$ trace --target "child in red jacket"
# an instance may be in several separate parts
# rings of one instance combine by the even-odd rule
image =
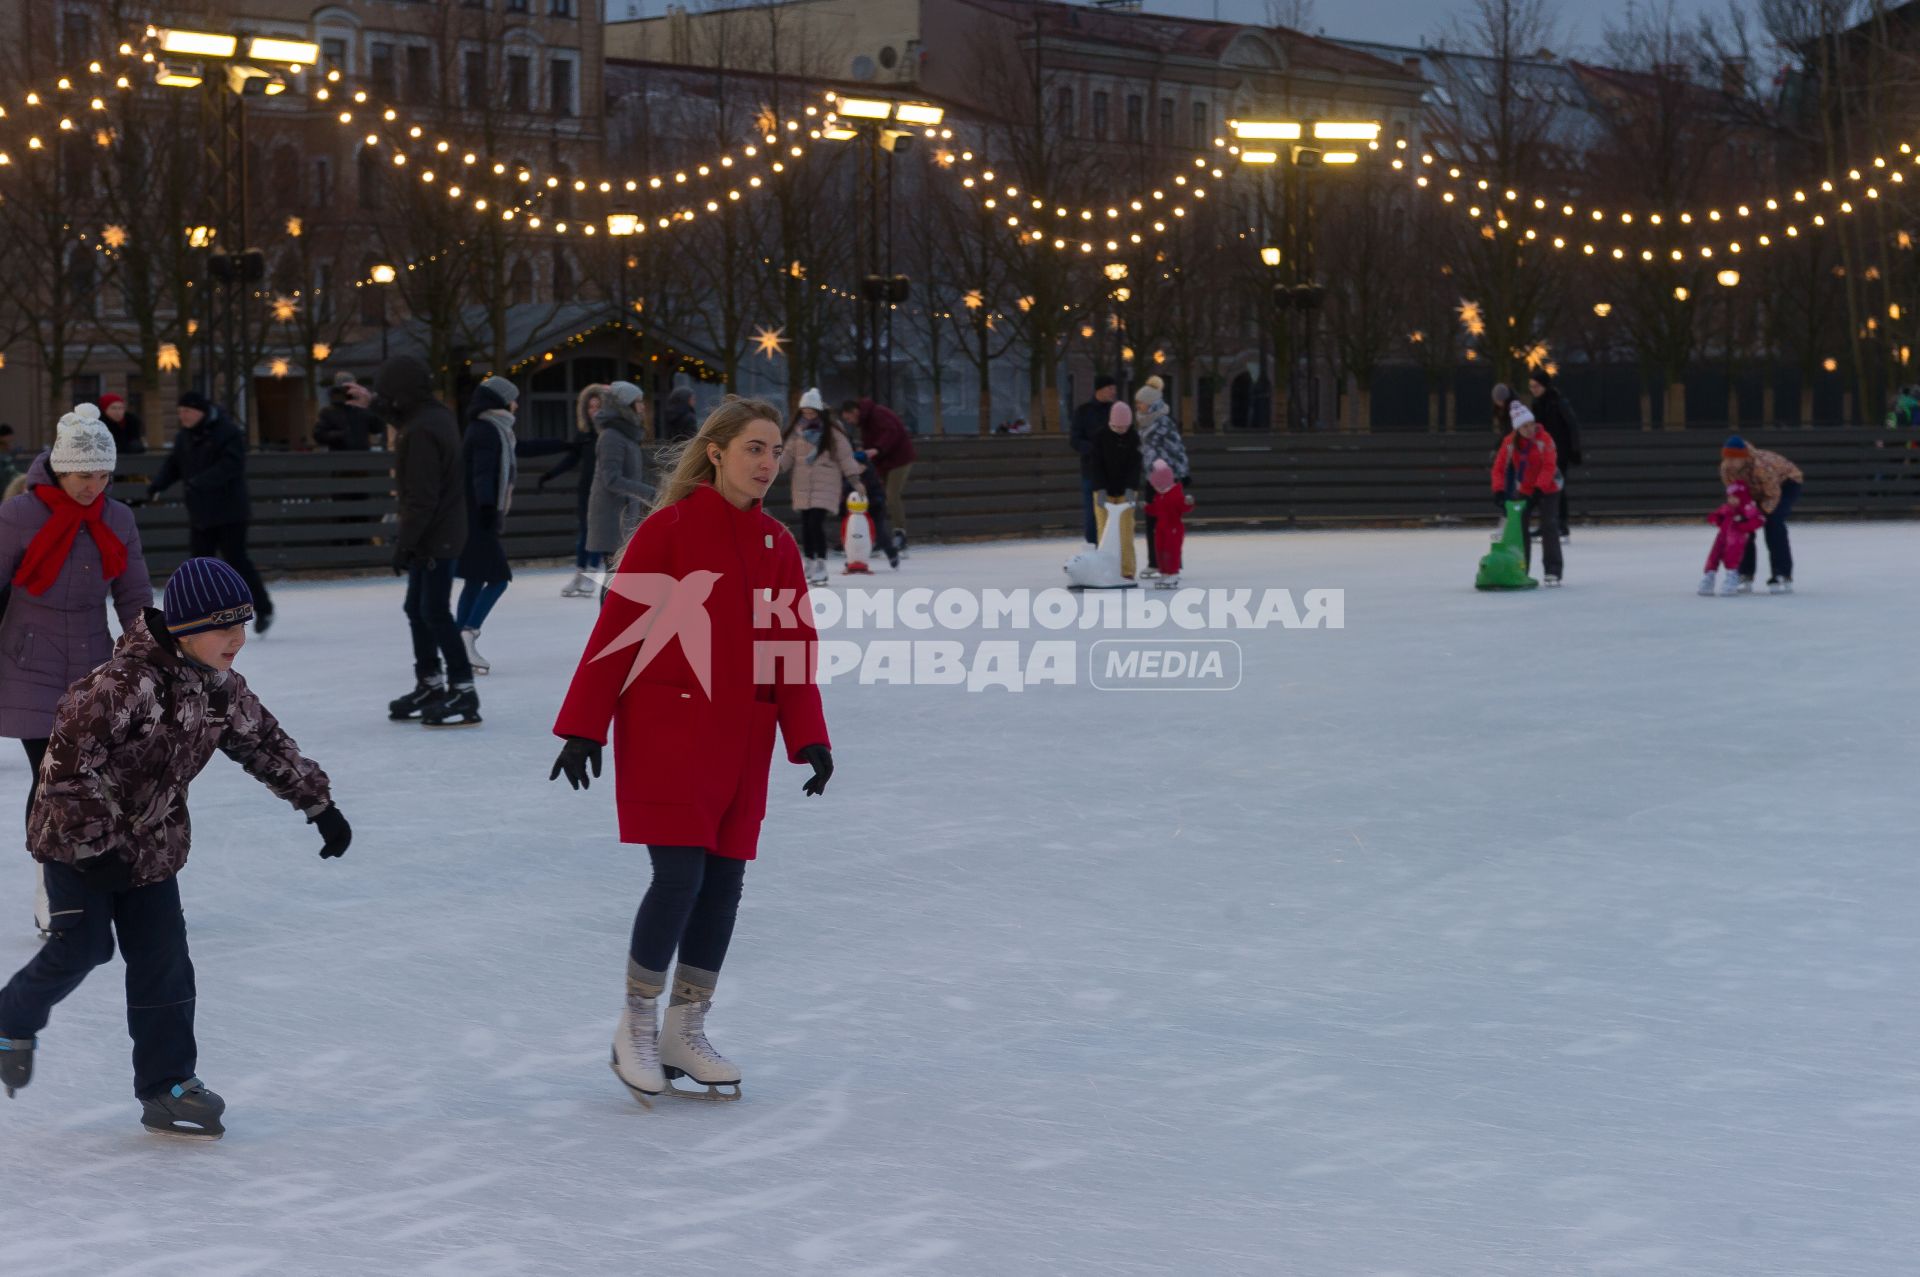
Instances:
[[[1145,512],[1154,522],[1154,551],[1161,575],[1155,580],[1155,588],[1177,589],[1182,565],[1182,550],[1184,539],[1184,513],[1194,505],[1165,460],[1156,460],[1150,469],[1149,480],[1157,495],[1146,504]]]
[[[1715,594],[1716,569],[1724,568],[1726,573],[1718,593],[1730,597],[1738,592],[1740,566],[1752,534],[1765,526],[1765,518],[1744,483],[1734,482],[1726,487],[1728,501],[1708,516],[1708,521],[1719,529],[1706,561],[1705,570],[1698,592],[1702,597]]]

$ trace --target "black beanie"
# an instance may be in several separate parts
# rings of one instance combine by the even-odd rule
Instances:
[[[178,407],[196,409],[204,414],[212,412],[212,403],[206,395],[196,390],[190,390],[179,396]]]
[[[1105,374],[1096,375],[1093,386],[1095,393],[1104,389],[1116,386],[1117,382],[1113,377]]]
[[[1552,374],[1543,368],[1535,368],[1528,373],[1529,379],[1539,384],[1546,390],[1551,390],[1555,387]]]

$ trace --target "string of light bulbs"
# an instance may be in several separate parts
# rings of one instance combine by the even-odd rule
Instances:
[[[1226,178],[1227,169],[1196,156],[1191,171],[1177,171],[1169,181],[1143,194],[1102,208],[1070,207],[1030,191],[1023,193],[1017,184],[1001,184],[999,176],[971,151],[948,152],[937,157],[938,166],[960,173],[960,186],[978,194],[983,211],[1001,214],[1001,200],[1023,201],[1028,224],[1023,224],[1021,212],[1005,212],[1006,225],[1024,242],[1049,245],[1056,251],[1076,251],[1088,256],[1103,248],[1108,252],[1123,252],[1123,245],[1141,245],[1149,235],[1163,235],[1188,216],[1187,198],[1196,203],[1205,201],[1212,185]],[[1087,233],[1091,226],[1108,233]],[[1053,221],[1046,220],[1050,208]]]

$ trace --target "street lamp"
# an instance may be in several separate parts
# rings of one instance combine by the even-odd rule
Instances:
[[[624,342],[629,313],[628,292],[628,270],[630,258],[624,244],[616,245],[619,255],[617,264],[618,296],[618,306]],[[638,235],[640,227],[640,216],[631,212],[615,212],[607,215],[605,225],[607,234],[617,240]]]
[[[381,331],[382,335],[382,359],[384,364],[389,355],[389,331],[388,290],[397,278],[397,271],[391,264],[382,263],[372,266],[370,273],[371,282],[380,288]]]

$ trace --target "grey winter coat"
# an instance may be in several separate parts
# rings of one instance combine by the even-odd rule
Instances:
[[[1176,479],[1184,483],[1189,477],[1189,460],[1182,435],[1167,405],[1163,402],[1149,406],[1136,418],[1141,440],[1141,459],[1143,477],[1156,460],[1165,460]]]
[[[621,550],[644,516],[646,504],[654,498],[654,488],[643,480],[644,446],[639,419],[608,402],[593,421],[599,436],[595,446],[594,477],[588,508],[586,549],[590,553],[611,554]]]
[[[113,649],[104,606],[110,597],[124,632],[130,629],[154,597],[134,516],[130,508],[105,496],[104,523],[127,548],[126,572],[111,582],[103,580],[100,551],[84,527],[77,535],[57,582],[38,598],[20,587],[11,588],[0,628],[0,736],[43,740],[52,734],[55,708],[68,687],[109,659]],[[0,506],[0,582],[12,580],[30,543],[51,514],[31,489]],[[32,464],[28,475],[31,486],[58,483],[49,467],[50,452],[43,452]]]

